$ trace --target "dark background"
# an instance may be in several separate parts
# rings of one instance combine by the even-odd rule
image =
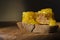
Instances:
[[[42,9],[43,8],[52,8],[55,15],[55,19],[58,21],[60,21],[60,0],[0,0],[0,22],[5,22],[9,21],[7,22],[12,21],[21,21],[22,12],[25,11],[37,11]]]

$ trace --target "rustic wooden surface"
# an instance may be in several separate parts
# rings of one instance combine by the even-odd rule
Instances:
[[[58,21],[57,25],[59,25],[58,31],[55,33],[49,33],[45,34],[35,33],[29,33],[25,32],[27,33],[22,35],[24,36],[18,37],[18,40],[20,38],[22,40],[37,40],[38,39],[39,40],[43,40],[44,37],[46,40],[50,40],[51,37],[51,40],[55,39],[53,38],[56,37],[57,40],[59,38],[60,28],[60,23]],[[38,37],[41,37],[42,35],[42,39]],[[56,36],[54,36],[55,34]],[[48,39],[46,39],[47,37]],[[19,26],[20,26],[20,25],[19,24]],[[57,35],[57,34],[58,34],[59,35]],[[38,38],[36,38],[36,37],[37,37]],[[50,38],[48,38],[48,37],[49,37]]]
[[[18,32],[18,30],[16,26],[10,26],[8,27],[0,28],[0,38],[3,38],[5,40],[15,40],[16,38],[16,36]]]
[[[23,30],[21,34],[19,27],[18,29],[18,26],[7,26],[9,27],[0,28],[0,40],[4,40],[2,39],[7,40],[45,40],[43,39],[50,40],[54,40],[54,39],[58,40],[59,37],[60,39],[60,30],[59,28],[57,33],[43,34],[45,35],[38,33],[30,33],[26,32]],[[56,23],[59,25],[60,27],[60,23]]]

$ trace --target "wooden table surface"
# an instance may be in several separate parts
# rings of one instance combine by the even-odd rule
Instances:
[[[22,34],[24,33],[21,34],[17,26],[10,26],[8,27],[0,28],[0,35],[5,36],[4,38],[3,36],[3,39],[8,40],[45,40],[43,39],[48,40],[52,40],[56,39],[56,40],[60,39],[60,30],[59,28],[57,33],[52,33],[41,35],[43,34],[35,33],[26,33]],[[60,28],[60,22],[59,22],[56,24],[59,25]],[[7,35],[7,36],[6,37],[6,35]]]

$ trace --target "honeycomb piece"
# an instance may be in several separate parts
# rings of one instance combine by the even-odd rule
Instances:
[[[45,9],[41,9],[41,11],[38,11],[37,15],[39,16],[36,17],[36,21],[41,24],[49,24],[49,21],[51,17],[53,20],[53,13],[51,8],[47,8]]]
[[[56,21],[55,20],[51,18],[49,21],[49,26],[56,26]]]
[[[35,19],[34,21],[35,15],[34,17],[35,13],[30,11],[31,12],[23,12],[22,21],[23,23],[32,24],[36,24]]]

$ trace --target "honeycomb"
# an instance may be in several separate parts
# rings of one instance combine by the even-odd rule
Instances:
[[[48,24],[50,26],[55,26],[56,24],[56,19],[55,21],[53,17],[55,16],[54,15],[51,8],[44,8],[46,9],[42,9],[39,11],[35,12],[31,11],[23,12],[22,19],[23,24],[24,23],[31,24]]]

